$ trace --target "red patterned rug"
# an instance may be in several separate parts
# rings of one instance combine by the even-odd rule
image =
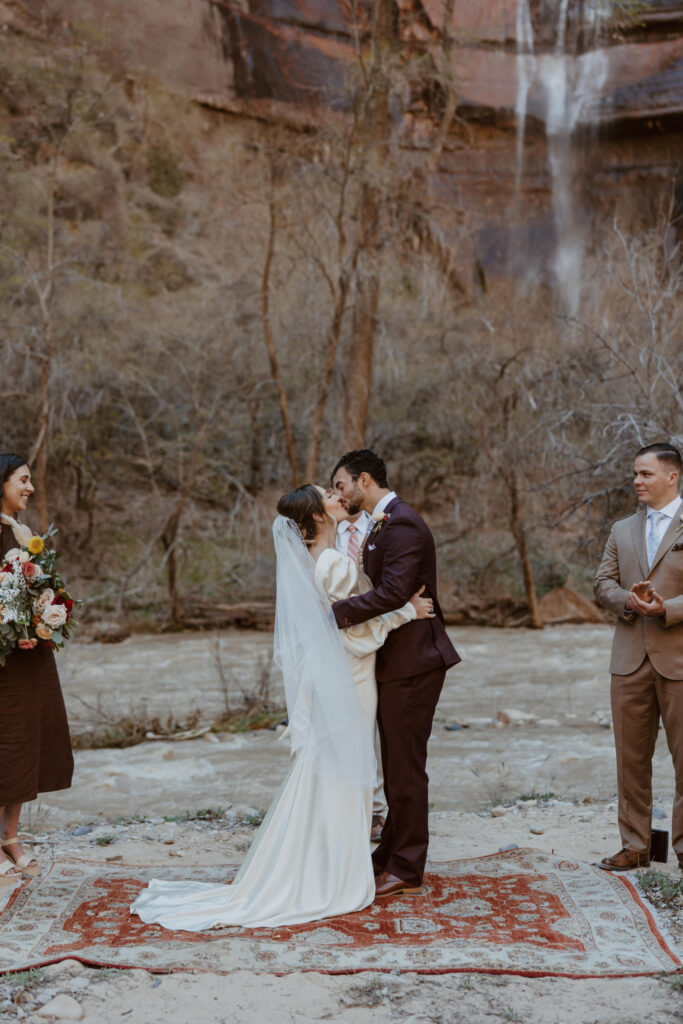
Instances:
[[[128,907],[151,876],[173,879],[187,877],[187,868],[156,869],[78,861],[53,864],[43,876],[15,890],[0,916],[0,972],[22,970],[71,957],[97,966],[137,967],[155,971],[186,970],[226,973],[239,969],[281,973],[306,970],[340,973],[374,970],[445,972],[472,971],[536,976],[605,977],[655,974],[680,970],[681,961],[662,935],[652,913],[628,878],[612,875],[587,864],[532,850],[515,850],[496,855],[429,865],[423,895],[386,900],[357,914],[278,930],[225,928],[207,933],[172,932],[130,916]],[[194,880],[226,881],[225,870],[194,867]]]

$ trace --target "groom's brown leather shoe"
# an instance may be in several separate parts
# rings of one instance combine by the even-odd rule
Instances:
[[[421,892],[421,886],[416,887],[388,872],[385,871],[376,877],[375,884],[375,897],[380,898],[404,894],[416,894]]]
[[[604,858],[598,866],[604,870],[617,872],[630,870],[640,867],[648,867],[650,864],[650,856],[649,851],[636,851],[624,848],[613,856]]]

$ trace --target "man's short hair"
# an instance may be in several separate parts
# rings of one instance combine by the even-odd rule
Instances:
[[[331,475],[332,482],[340,468],[345,468],[354,481],[364,472],[368,473],[378,485],[383,488],[388,487],[385,462],[370,449],[361,449],[347,452],[340,458]]]
[[[648,454],[655,454],[659,461],[667,463],[681,475],[683,468],[683,462],[680,452],[675,446],[668,443],[661,442],[652,444],[642,447],[636,454],[636,458]]]

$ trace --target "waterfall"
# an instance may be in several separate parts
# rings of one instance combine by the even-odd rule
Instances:
[[[536,60],[534,54],[534,36],[528,0],[517,0],[516,23],[517,53],[517,88],[515,108],[517,131],[516,190],[518,194],[523,170],[524,146],[527,107],[529,90],[534,79],[536,70]]]
[[[552,192],[552,208],[557,239],[553,268],[557,288],[567,311],[574,315],[580,302],[581,277],[586,231],[575,197],[575,180],[577,169],[577,155],[574,134],[578,124],[592,124],[609,69],[605,51],[597,47],[600,30],[610,14],[609,0],[597,0],[586,6],[583,31],[589,35],[593,47],[578,56],[573,53],[575,39],[571,34],[571,14],[569,0],[554,0],[555,22],[555,51],[535,56],[534,37],[529,0],[517,0],[517,94],[515,108],[517,119],[517,192],[523,167],[524,134],[529,94],[533,87],[537,105],[544,118]]]

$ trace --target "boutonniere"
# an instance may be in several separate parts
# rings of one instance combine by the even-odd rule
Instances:
[[[676,531],[677,534],[683,531],[683,514],[682,512],[679,518],[679,524]]]
[[[390,518],[390,514],[381,512],[372,514],[371,518],[374,524],[370,532],[370,535],[375,535]]]

